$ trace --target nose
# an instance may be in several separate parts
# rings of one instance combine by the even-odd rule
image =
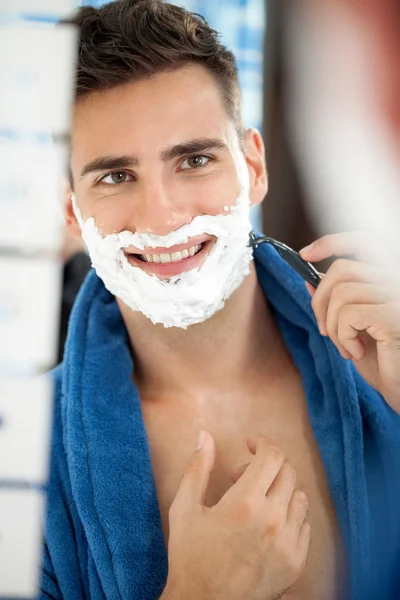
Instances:
[[[150,233],[161,236],[168,234],[191,221],[195,216],[187,198],[178,197],[177,190],[167,190],[162,181],[154,181],[143,183],[141,193],[134,214],[134,228],[137,232]]]

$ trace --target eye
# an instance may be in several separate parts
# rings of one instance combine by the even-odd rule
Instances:
[[[200,168],[206,165],[211,159],[212,158],[205,156],[201,155],[197,155],[188,158],[182,163],[181,170],[196,169]]]
[[[124,171],[117,171],[110,173],[100,179],[100,182],[109,185],[121,184],[132,180],[133,176],[128,173]]]

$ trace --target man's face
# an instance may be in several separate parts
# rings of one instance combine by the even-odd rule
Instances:
[[[189,66],[170,73],[162,73],[142,82],[127,84],[106,92],[96,93],[78,101],[75,108],[72,143],[71,168],[77,204],[85,220],[92,216],[103,236],[119,231],[143,232],[164,236],[201,215],[229,214],[226,209],[234,204],[241,188],[234,160],[233,148],[238,145],[236,129],[226,113],[220,91],[212,77],[202,66]],[[178,264],[179,255],[175,254],[175,261],[169,262],[161,248],[152,248],[146,258],[138,249],[128,248],[126,253],[131,264],[162,277],[169,277],[200,266],[205,259],[213,242],[212,236],[203,235],[168,250],[170,256],[184,250],[191,251],[182,265]],[[263,169],[262,147],[257,148],[253,132],[249,150],[250,196],[252,203],[259,202],[265,194],[266,184],[257,186],[257,169]],[[73,217],[69,219],[70,229],[76,227]],[[192,257],[193,252],[198,250],[201,243],[201,251]],[[261,164],[254,168],[254,160]]]

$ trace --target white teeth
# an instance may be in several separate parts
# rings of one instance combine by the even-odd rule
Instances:
[[[202,244],[198,244],[182,251],[183,252],[175,252],[171,254],[164,253],[159,255],[155,254],[146,254],[140,256],[145,262],[164,263],[178,262],[189,257],[193,256],[202,249]]]

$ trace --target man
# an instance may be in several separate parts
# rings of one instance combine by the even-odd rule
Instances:
[[[311,290],[273,250],[263,245],[254,254],[249,246],[249,206],[260,202],[268,191],[262,139],[256,130],[243,131],[240,110],[240,97],[235,60],[201,18],[158,0],[120,0],[98,9],[82,7],[72,21],[80,27],[79,58],[71,153],[71,186],[66,195],[66,220],[70,232],[85,239],[95,270],[87,279],[72,313],[63,366],[56,370],[56,408],[41,598],[163,599],[268,600],[276,599],[393,598],[396,591],[400,525],[396,507],[400,494],[396,473],[400,463],[399,295],[396,287],[387,284],[379,267],[367,263],[368,256],[389,261],[384,252],[357,234],[328,236],[303,253],[305,259],[318,261],[329,256],[360,252],[362,260],[337,260],[316,291]]]

